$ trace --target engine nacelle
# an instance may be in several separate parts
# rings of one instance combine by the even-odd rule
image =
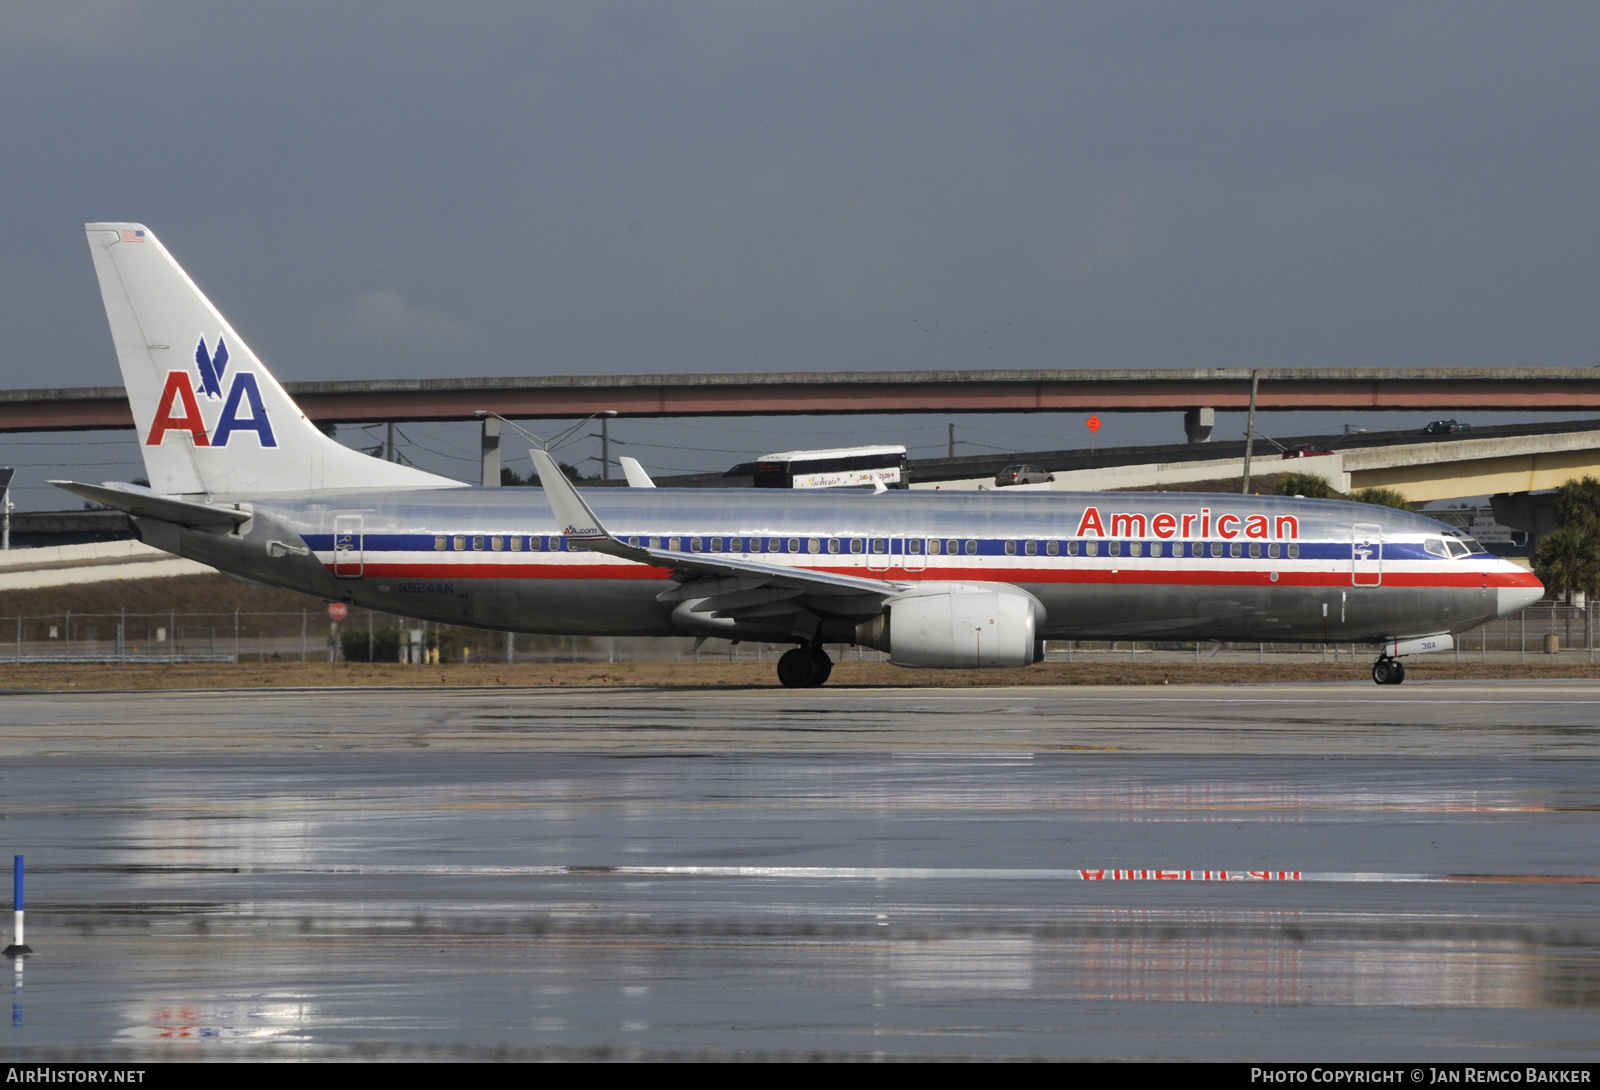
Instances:
[[[990,668],[1026,666],[1043,659],[1043,644],[1035,635],[1044,615],[1041,604],[1030,595],[1013,588],[966,584],[941,584],[888,600],[883,615],[857,627],[857,642],[889,653],[891,663],[901,666],[927,668]]]

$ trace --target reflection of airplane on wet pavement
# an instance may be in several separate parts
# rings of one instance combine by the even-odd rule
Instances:
[[[938,668],[1023,666],[1041,659],[1043,639],[1174,639],[1367,642],[1381,647],[1373,678],[1385,684],[1403,679],[1400,655],[1453,647],[1451,635],[1538,601],[1543,589],[1531,574],[1488,553],[1450,527],[1407,512],[1339,502],[1231,495],[1131,493],[609,489],[579,494],[542,449],[532,452],[545,492],[478,488],[352,451],[320,433],[148,230],[137,224],[88,224],[89,240],[151,485],[59,483],[80,496],[129,512],[144,542],[244,577],[386,612],[493,629],[583,635],[689,635],[796,644],[779,662],[779,678],[790,687],[822,684],[831,670],[824,643],[853,643],[882,649],[899,665]]]

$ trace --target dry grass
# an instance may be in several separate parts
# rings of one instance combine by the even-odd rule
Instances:
[[[457,687],[628,686],[683,688],[777,688],[774,662],[728,662],[672,663],[556,664],[409,666],[397,664],[326,663],[77,665],[40,664],[6,668],[4,686],[8,691],[236,689],[439,686]],[[928,687],[1207,684],[1291,682],[1370,682],[1370,667],[1364,664],[1114,663],[1049,663],[1019,670],[920,671],[896,668],[885,663],[845,662],[836,665],[828,687]],[[1600,677],[1600,668],[1577,663],[1493,664],[1424,663],[1408,665],[1408,680],[1553,680]]]

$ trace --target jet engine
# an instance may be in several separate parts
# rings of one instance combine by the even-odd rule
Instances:
[[[1043,641],[1035,636],[1045,613],[1037,599],[1012,587],[942,583],[888,600],[883,614],[856,627],[856,642],[888,653],[893,664],[908,667],[935,668],[988,668],[1025,666],[1043,660]]]

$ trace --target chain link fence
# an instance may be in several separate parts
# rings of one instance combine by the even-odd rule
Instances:
[[[0,663],[223,663],[341,661],[430,663],[491,662],[668,662],[707,659],[774,659],[791,645],[692,639],[516,635],[425,622],[357,609],[335,622],[324,612],[306,609],[297,612],[151,613],[79,613],[0,617]],[[1513,617],[1494,621],[1456,637],[1455,650],[1415,657],[1411,660],[1496,663],[1594,662],[1595,606],[1542,602]],[[1163,661],[1356,662],[1373,660],[1377,649],[1367,644],[1123,641],[1048,641],[1046,661]],[[835,660],[884,660],[888,656],[861,647],[828,645]]]

